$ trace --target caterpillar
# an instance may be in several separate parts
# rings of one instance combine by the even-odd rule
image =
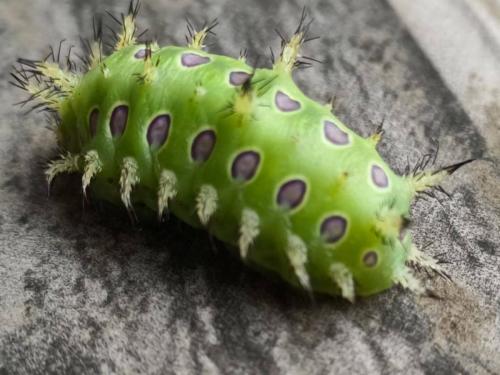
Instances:
[[[133,0],[120,19],[112,16],[120,27],[109,55],[104,54],[102,24],[95,21],[93,40],[84,42],[86,52],[80,69],[69,57],[61,63],[60,50],[41,60],[18,59],[10,82],[30,95],[23,103],[34,102],[32,108],[47,111],[55,124],[60,157],[50,162],[45,173],[49,186],[55,177],[64,173],[81,173],[82,194],[124,206],[134,219],[134,205],[141,204],[156,212],[160,220],[168,211],[192,226],[205,228],[209,233],[234,248],[244,262],[277,275],[293,286],[309,292],[339,295],[352,302],[356,297],[376,294],[398,284],[416,293],[426,291],[412,269],[426,268],[448,278],[437,260],[419,250],[413,243],[408,227],[411,202],[422,194],[432,194],[433,190],[444,191],[439,184],[443,179],[471,160],[436,169],[430,168],[435,158],[428,154],[401,176],[395,173],[377,152],[377,145],[382,135],[382,129],[365,138],[352,131],[333,114],[332,103],[320,104],[307,97],[293,81],[292,72],[316,59],[301,56],[301,46],[310,40],[306,11],[302,12],[299,25],[291,37],[282,36],[281,51],[273,60],[272,68],[256,68],[247,63],[245,52],[237,59],[207,52],[204,43],[218,22],[207,25],[198,30],[188,21],[187,46],[160,46],[154,41],[143,42],[135,22],[141,4]]]

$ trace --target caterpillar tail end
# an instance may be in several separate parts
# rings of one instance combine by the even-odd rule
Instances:
[[[415,196],[418,193],[423,192],[427,190],[435,187],[439,187],[439,185],[446,177],[450,175],[463,166],[469,164],[477,159],[469,159],[464,161],[444,167],[434,171],[414,171],[413,174],[407,176],[406,178],[410,186],[410,189]]]

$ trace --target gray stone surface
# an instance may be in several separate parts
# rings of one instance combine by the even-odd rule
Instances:
[[[9,68],[17,56],[37,58],[47,52],[47,45],[63,38],[76,42],[79,35],[88,35],[91,15],[109,9],[119,11],[125,6],[117,1],[3,0],[0,4],[0,256],[0,373],[243,373],[334,374],[368,373],[489,374],[500,373],[500,174],[495,153],[488,145],[498,144],[499,120],[485,133],[471,120],[387,3],[381,0],[356,0],[314,1],[307,5],[316,20],[312,30],[323,38],[306,46],[306,53],[324,60],[324,64],[296,74],[302,88],[314,98],[325,101],[332,93],[337,97],[336,112],[346,123],[366,136],[385,117],[386,136],[381,145],[381,153],[397,171],[433,149],[436,140],[441,144],[439,163],[447,164],[471,157],[483,159],[463,168],[444,184],[452,198],[420,200],[413,207],[415,242],[443,260],[455,283],[433,278],[426,283],[439,298],[417,297],[399,288],[351,304],[341,299],[318,297],[314,302],[242,266],[219,242],[212,245],[206,233],[194,230],[173,219],[161,226],[144,223],[132,228],[124,212],[97,205],[83,208],[77,178],[61,178],[55,184],[51,197],[47,198],[42,166],[55,152],[54,134],[45,126],[42,115],[23,116],[12,104],[24,96],[7,85]],[[197,22],[219,16],[221,23],[211,51],[237,56],[241,47],[249,47],[253,57],[268,54],[268,46],[278,49],[278,39],[272,29],[293,30],[302,6],[291,1],[201,1],[197,2],[149,0],[144,3],[139,23],[148,26],[162,43],[182,43],[185,30],[183,15],[190,14]]]

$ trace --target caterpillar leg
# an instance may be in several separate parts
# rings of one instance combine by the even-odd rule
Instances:
[[[342,263],[333,263],[330,268],[330,273],[331,277],[336,284],[340,287],[341,291],[342,297],[348,300],[352,303],[354,303],[355,297],[354,280],[351,271]]]
[[[306,290],[310,291],[311,287],[309,277],[305,265],[307,262],[307,247],[306,245],[299,236],[293,234],[289,234],[288,238],[288,242],[287,246],[286,251],[288,257],[301,286]]]
[[[56,176],[63,173],[69,173],[76,172],[80,171],[80,156],[68,152],[66,155],[61,155],[60,159],[54,160],[49,163],[48,167],[45,172],[45,173],[49,187]]]
[[[94,150],[89,150],[84,156],[84,171],[82,177],[82,187],[83,195],[86,196],[86,190],[89,185],[91,181],[97,174],[101,172],[102,168],[102,163],[99,157],[98,152]]]
[[[423,294],[426,292],[426,288],[421,283],[413,274],[410,269],[410,267],[415,269],[418,271],[423,269],[432,271],[444,278],[450,280],[450,276],[446,273],[434,258],[422,252],[414,244],[410,244],[407,256],[406,265],[395,275],[394,282],[412,291],[416,294]]]
[[[426,289],[422,285],[420,281],[412,274],[409,268],[405,266],[396,274],[394,278],[394,282],[400,285],[405,288],[410,290],[416,294],[420,295],[424,293]]]
[[[174,172],[164,169],[161,173],[159,178],[158,199],[158,215],[160,219],[163,215],[163,214],[168,208],[168,202],[174,198],[177,194],[177,178]]]
[[[120,193],[121,199],[128,211],[132,209],[130,196],[133,188],[140,180],[138,173],[138,166],[136,161],[131,157],[125,157],[122,163],[120,179],[119,181],[120,185]]]
[[[207,225],[211,217],[217,209],[218,194],[214,187],[210,185],[202,185],[199,193],[196,199],[196,204],[197,214],[201,223],[204,225]]]
[[[438,263],[437,260],[421,251],[412,243],[408,254],[407,261],[410,265],[414,265],[418,269],[422,268],[428,270],[432,271],[444,278],[449,279],[451,278]]]
[[[259,225],[260,227],[260,220],[258,214],[254,211],[250,209],[245,208],[242,213],[240,228],[240,236],[238,242],[241,258],[245,259],[248,253],[248,249],[260,232]]]

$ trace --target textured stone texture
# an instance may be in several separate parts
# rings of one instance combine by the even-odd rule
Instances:
[[[323,64],[297,74],[297,79],[308,94],[321,101],[334,94],[337,98],[336,112],[348,125],[366,135],[373,131],[384,117],[386,134],[380,151],[395,169],[402,171],[408,159],[413,163],[440,141],[440,164],[448,164],[471,157],[484,158],[458,171],[445,185],[452,198],[418,200],[413,209],[415,240],[430,253],[444,260],[454,283],[433,278],[426,282],[439,298],[417,297],[398,288],[352,305],[340,299],[318,297],[314,302],[242,266],[220,243],[211,241],[206,233],[192,229],[174,219],[162,225],[144,223],[132,228],[124,212],[97,205],[83,208],[77,178],[60,178],[48,199],[41,166],[54,154],[55,139],[40,115],[23,116],[12,104],[24,97],[7,85],[9,67],[18,56],[37,58],[46,53],[48,44],[63,38],[77,42],[78,35],[89,35],[91,15],[108,9],[118,11],[125,7],[117,1],[3,0],[0,5],[1,70],[0,97],[0,373],[282,373],[299,374],[382,373],[429,374],[464,373],[485,374],[500,373],[500,171],[488,138],[499,140],[499,120],[485,133],[469,118],[387,3],[381,0],[358,0],[312,1],[309,7],[316,21],[312,30],[323,38],[306,46],[306,54],[325,60]],[[277,26],[290,32],[296,25],[301,5],[277,0],[236,2],[217,0],[191,2],[151,0],[145,1],[139,22],[149,27],[162,43],[183,43],[185,13],[198,21],[219,16],[221,23],[211,51],[237,56],[240,48],[248,47],[254,60],[261,54],[260,64],[268,64],[268,45],[277,50],[279,41],[272,29]]]

